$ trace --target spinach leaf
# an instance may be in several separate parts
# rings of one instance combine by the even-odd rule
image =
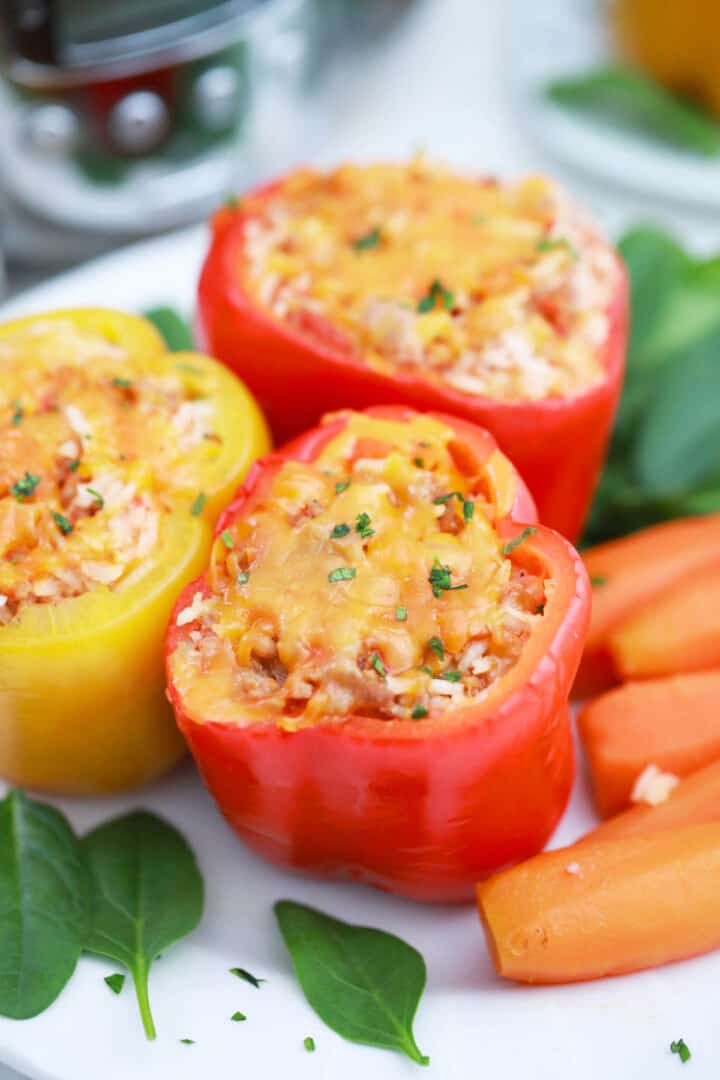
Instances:
[[[660,85],[636,70],[610,66],[573,76],[552,81],[545,90],[549,98],[560,105],[592,112],[599,117],[652,135],[683,149],[706,156],[714,156],[720,153],[720,128],[713,118],[693,104],[666,90]]]
[[[418,1050],[412,1030],[413,1019],[426,982],[425,962],[419,952],[394,935],[375,929],[353,925],[296,902],[284,900],[275,904],[274,909],[278,923],[302,989],[310,1005],[324,1022],[339,1035],[353,1042],[393,1049],[404,1053],[418,1064],[427,1065],[430,1060]]]
[[[34,801],[18,790],[13,790],[0,803],[0,1014],[15,1019],[27,1019],[40,1013],[55,1000],[73,973],[82,949],[87,927],[87,878],[78,842],[64,816],[51,806]]]
[[[203,882],[193,852],[185,840],[172,826],[148,812],[137,811],[100,826],[85,837],[82,843],[91,878],[91,928],[85,947],[88,951],[123,963],[132,975],[144,1028],[148,1039],[156,1036],[148,996],[148,976],[151,962],[167,947],[193,930],[201,918],[203,907]]]
[[[187,321],[173,308],[166,306],[159,306],[146,310],[142,313],[145,318],[152,322],[163,337],[170,351],[180,351],[193,350],[193,338],[191,329]]]

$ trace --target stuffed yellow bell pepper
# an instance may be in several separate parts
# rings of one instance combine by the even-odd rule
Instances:
[[[200,572],[208,557],[215,520],[255,458],[269,447],[263,415],[241,382],[215,361],[195,354],[169,353],[153,327],[144,320],[112,311],[90,309],[58,312],[0,325],[0,775],[15,783],[66,793],[107,792],[134,786],[161,774],[178,760],[185,749],[164,694],[162,644],[169,613],[180,589]]]

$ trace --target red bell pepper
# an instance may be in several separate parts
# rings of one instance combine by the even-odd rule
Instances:
[[[513,561],[551,578],[543,614],[534,626],[517,661],[471,704],[433,712],[423,720],[388,720],[356,714],[286,730],[272,717],[259,721],[244,714],[240,703],[229,722],[210,721],[189,711],[173,672],[173,656],[194,626],[177,624],[178,613],[186,609],[199,590],[205,597],[211,591],[205,574],[180,595],[167,633],[166,656],[169,695],[178,721],[206,783],[228,821],[248,845],[276,863],[367,883],[418,900],[453,901],[470,899],[476,881],[501,866],[526,858],[543,847],[564,809],[573,779],[573,755],[567,705],[589,618],[589,583],[582,562],[567,540],[540,526],[511,552]],[[492,436],[468,422],[440,414],[430,414],[453,429],[463,470],[474,474],[495,504],[505,508],[494,524],[501,539],[517,538],[525,523],[536,521],[534,505],[521,479],[499,452]],[[293,442],[257,462],[217,526],[217,536],[252,513],[286,460],[312,462],[348,423],[347,414],[336,414]],[[410,421],[416,413],[390,405],[367,410],[370,416]]]
[[[301,330],[273,317],[256,303],[244,286],[245,230],[262,201],[271,198],[279,185],[277,181],[251,194],[248,201],[256,208],[253,212],[224,209],[214,216],[212,240],[198,285],[197,335],[204,349],[231,367],[258,398],[267,416],[276,442],[282,442],[312,425],[326,411],[342,407],[365,408],[377,402],[402,403],[419,410],[440,410],[469,420],[489,430],[525,479],[537,504],[541,521],[573,540],[579,535],[601,468],[623,379],[627,331],[628,285],[624,267],[619,264],[618,286],[608,310],[609,332],[600,348],[607,377],[584,392],[564,398],[550,397],[539,400],[498,400],[465,393],[444,382],[433,382],[414,372],[379,372],[348,352],[347,345],[330,322],[317,315]]]

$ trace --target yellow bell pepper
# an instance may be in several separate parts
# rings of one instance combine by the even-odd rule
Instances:
[[[162,653],[164,635],[171,608],[181,589],[200,572],[209,557],[213,525],[255,458],[270,448],[266,424],[253,398],[238,379],[214,360],[195,354],[168,353],[160,336],[146,320],[111,311],[79,309],[22,319],[0,326],[0,775],[14,783],[61,793],[111,792],[136,786],[165,772],[184,754],[184,747],[165,696]]]

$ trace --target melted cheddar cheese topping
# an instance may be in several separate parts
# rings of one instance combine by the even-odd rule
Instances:
[[[250,295],[276,317],[307,334],[316,335],[383,372],[400,368],[467,393],[508,400],[567,396],[586,390],[604,377],[600,349],[608,334],[607,309],[617,283],[618,267],[613,252],[558,188],[549,180],[535,176],[514,184],[469,178],[419,160],[406,165],[344,166],[326,174],[307,170],[290,174],[269,199],[249,197],[243,208],[247,213],[243,272]]]
[[[0,340],[0,624],[10,622],[26,605],[53,602],[103,585],[112,588],[132,574],[139,574],[161,539],[164,518],[182,496],[189,502],[196,493],[198,469],[217,454],[219,437],[213,433],[214,404],[199,397],[193,372],[166,355],[137,358],[99,335],[55,319]]]
[[[209,593],[198,590],[176,620],[190,629],[171,658],[172,676],[190,716],[237,722],[239,702],[245,718],[272,716],[288,728],[355,713],[384,718],[423,718],[435,710],[462,704],[481,692],[515,662],[535,620],[542,617],[546,582],[514,564],[507,556],[494,522],[510,508],[489,501],[487,480],[467,474],[466,459],[451,428],[435,419],[418,415],[407,423],[350,413],[347,423],[312,463],[284,462],[256,502],[216,539],[208,576]],[[487,468],[508,466],[497,452]]]

